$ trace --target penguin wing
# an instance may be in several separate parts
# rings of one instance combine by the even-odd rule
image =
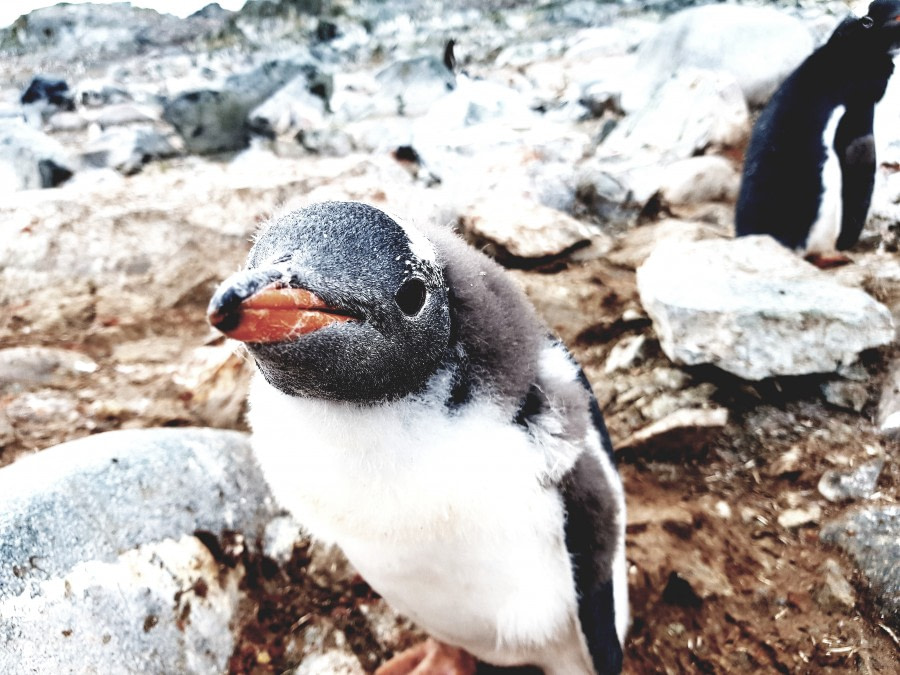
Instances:
[[[840,233],[837,242],[837,249],[842,250],[848,249],[856,243],[864,226],[869,210],[874,185],[876,162],[873,128],[874,104],[863,104],[847,108],[837,128],[834,143],[834,148],[840,163],[842,179],[841,193],[842,199],[842,217]]]
[[[623,504],[610,483],[609,467],[614,467],[612,446],[602,414],[586,377],[579,367],[578,378],[588,395],[591,419],[594,429],[599,436],[605,453],[609,459],[609,466],[604,467],[603,458],[587,450],[580,455],[570,470],[563,476],[558,485],[566,513],[565,533],[566,545],[571,557],[578,601],[578,611],[582,631],[597,673],[618,673],[622,670],[623,655],[621,641],[617,629],[613,576],[613,557],[622,554],[620,521],[624,516]],[[624,606],[625,598],[620,598],[619,606]]]

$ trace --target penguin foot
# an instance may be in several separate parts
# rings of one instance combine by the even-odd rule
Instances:
[[[375,675],[475,675],[476,669],[476,659],[463,650],[443,644],[430,638],[425,641],[399,654],[382,665],[375,671]]]
[[[852,263],[852,259],[841,253],[834,252],[832,253],[810,253],[805,256],[805,259],[820,269],[828,269]]]

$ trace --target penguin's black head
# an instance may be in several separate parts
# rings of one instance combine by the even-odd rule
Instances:
[[[280,391],[292,395],[361,402],[387,401],[420,390],[439,366],[450,342],[451,326],[448,293],[440,263],[431,242],[411,227],[403,227],[378,209],[359,203],[327,202],[283,215],[263,228],[249,254],[247,268],[224,281],[215,292],[208,309],[209,322],[226,335],[246,343],[265,379]]]
[[[866,34],[864,38],[877,48],[892,52],[900,48],[900,0],[876,0],[870,4],[866,15],[857,20],[857,24]]]

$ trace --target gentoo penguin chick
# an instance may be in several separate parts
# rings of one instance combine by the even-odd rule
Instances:
[[[245,342],[258,367],[249,398],[253,449],[276,498],[319,539],[337,543],[364,578],[390,603],[441,642],[465,650],[490,665],[536,665],[550,675],[619,673],[628,618],[623,493],[602,416],[584,375],[559,341],[550,336],[521,292],[496,264],[443,228],[414,229],[364,204],[329,202],[286,214],[265,225],[254,242],[245,268],[222,283],[209,304],[209,322],[227,335]]]
[[[893,69],[893,53],[900,45],[900,0],[877,0],[869,5],[868,14],[860,18],[848,17],[836,29],[828,41],[805,60],[781,85],[760,115],[748,146],[736,215],[736,235],[769,234],[788,247],[806,253],[812,261],[823,266],[849,261],[835,251],[849,248],[857,242],[869,211],[876,168],[873,123],[875,104],[882,98]]]

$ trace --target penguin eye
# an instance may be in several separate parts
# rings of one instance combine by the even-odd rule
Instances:
[[[395,296],[395,301],[402,312],[408,316],[414,316],[421,310],[425,303],[427,294],[425,284],[421,279],[415,278],[411,278],[403,283]]]
[[[874,20],[869,16],[864,16],[859,20],[862,26],[867,29],[871,28],[874,24]]]

